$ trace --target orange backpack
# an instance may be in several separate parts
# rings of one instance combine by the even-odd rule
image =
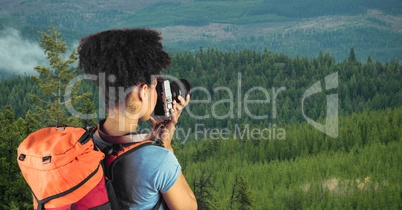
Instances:
[[[32,192],[35,209],[51,209],[55,210],[64,209],[111,209],[104,178],[103,169],[101,163],[104,157],[103,152],[98,150],[93,141],[92,135],[96,128],[90,129],[65,126],[43,128],[29,135],[18,147],[18,163],[24,178],[30,187]]]

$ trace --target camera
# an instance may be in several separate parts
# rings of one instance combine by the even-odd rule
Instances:
[[[179,103],[181,102],[177,99],[179,95],[186,99],[186,94],[189,94],[191,87],[190,83],[186,79],[181,79],[171,82],[164,78],[158,78],[157,81],[156,92],[157,90],[157,102],[153,113],[153,117],[165,119],[171,117],[170,109],[174,108],[173,107],[173,100],[177,100],[175,101]]]

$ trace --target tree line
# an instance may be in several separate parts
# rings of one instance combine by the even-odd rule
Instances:
[[[339,98],[339,111],[341,115],[349,115],[353,113],[360,113],[366,110],[378,110],[401,106],[402,100],[401,65],[398,60],[391,60],[385,63],[375,60],[370,55],[364,63],[357,58],[357,54],[352,48],[347,58],[340,62],[336,62],[329,52],[320,51],[317,57],[312,58],[304,57],[292,57],[267,51],[261,52],[252,50],[232,51],[223,51],[213,48],[199,49],[195,52],[185,51],[173,54],[173,64],[164,74],[189,80],[193,88],[192,99],[187,111],[182,117],[180,125],[204,124],[208,127],[226,127],[238,124],[249,123],[264,125],[271,123],[295,123],[304,121],[303,113],[315,120],[324,119],[326,115],[326,92],[322,91],[305,100],[302,111],[302,96],[314,83],[319,82],[325,87],[324,77],[337,72],[339,86],[331,93],[337,93]],[[25,75],[11,78],[0,83],[0,108],[10,104],[16,112],[16,118],[21,117],[29,110],[34,110],[35,106],[29,94],[35,94],[41,97],[45,97],[37,81],[33,81],[30,76]],[[92,96],[89,100],[93,102],[91,113],[97,113],[100,106],[98,102],[99,91],[90,80],[84,80],[78,88],[79,94],[89,92]],[[243,104],[251,100],[260,100],[255,103]],[[255,119],[254,115],[259,116],[264,119]],[[198,100],[208,102],[194,102]],[[83,74],[77,71],[77,75]]]
[[[400,149],[402,140],[401,67],[397,59],[384,63],[368,58],[366,62],[359,61],[352,47],[347,59],[339,63],[327,52],[320,52],[317,58],[298,57],[294,58],[265,50],[261,52],[249,50],[226,52],[211,48],[205,49],[201,48],[195,52],[180,52],[174,55],[172,67],[165,73],[171,76],[188,79],[195,90],[192,94],[192,100],[199,103],[190,104],[188,112],[183,114],[175,133],[191,131],[192,135],[182,139],[176,137],[173,144],[177,156],[196,196],[200,209],[280,209],[325,208],[401,208]],[[32,209],[32,196],[19,171],[16,159],[16,149],[21,141],[30,133],[43,126],[58,123],[66,123],[77,126],[96,125],[96,119],[86,121],[67,111],[65,104],[73,105],[82,113],[97,113],[101,107],[97,104],[99,91],[90,83],[82,82],[76,86],[67,88],[71,79],[83,73],[69,66],[76,58],[74,52],[65,60],[62,55],[66,51],[65,44],[59,39],[60,33],[52,25],[47,33],[42,33],[41,45],[45,50],[50,61],[50,67],[37,66],[38,76],[21,76],[1,82],[0,143],[0,209]],[[303,113],[320,123],[326,116],[326,95],[337,94],[339,105],[339,135],[335,138],[325,135],[305,122]],[[334,90],[325,90],[310,99],[305,99],[305,111],[300,104],[304,93],[318,82],[322,87],[335,86]],[[327,80],[328,75],[336,75],[336,82]],[[72,94],[71,101],[62,97],[65,93]],[[259,102],[245,107],[246,102],[254,100]],[[199,120],[193,115],[211,117]],[[258,119],[254,116],[266,116],[268,118]],[[239,104],[236,97],[242,97]],[[247,94],[248,100],[243,100]]]
[[[397,209],[402,207],[400,168],[402,140],[402,107],[377,111],[369,111],[340,118],[340,133],[338,138],[331,138],[316,130],[306,123],[298,123],[285,126],[286,137],[282,139],[244,139],[234,136],[227,138],[191,139],[185,142],[174,141],[173,146],[191,187],[197,197],[199,209],[277,209],[330,208],[376,208]],[[21,141],[39,125],[34,113],[28,111],[25,116],[15,120],[15,112],[9,104],[0,115],[0,178],[0,209],[32,209],[32,195],[18,168],[16,149]]]

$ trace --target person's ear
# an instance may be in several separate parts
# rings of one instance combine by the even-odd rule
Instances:
[[[143,84],[139,86],[138,91],[138,97],[140,101],[144,101],[147,96],[148,98],[148,93],[147,93],[149,86],[147,84]]]

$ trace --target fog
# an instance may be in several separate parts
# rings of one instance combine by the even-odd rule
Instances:
[[[39,45],[39,43],[24,39],[21,35],[20,32],[12,28],[7,28],[0,32],[0,69],[20,74],[26,73],[31,74],[35,72],[34,67],[40,65],[46,65],[48,62],[44,53],[44,51]]]

